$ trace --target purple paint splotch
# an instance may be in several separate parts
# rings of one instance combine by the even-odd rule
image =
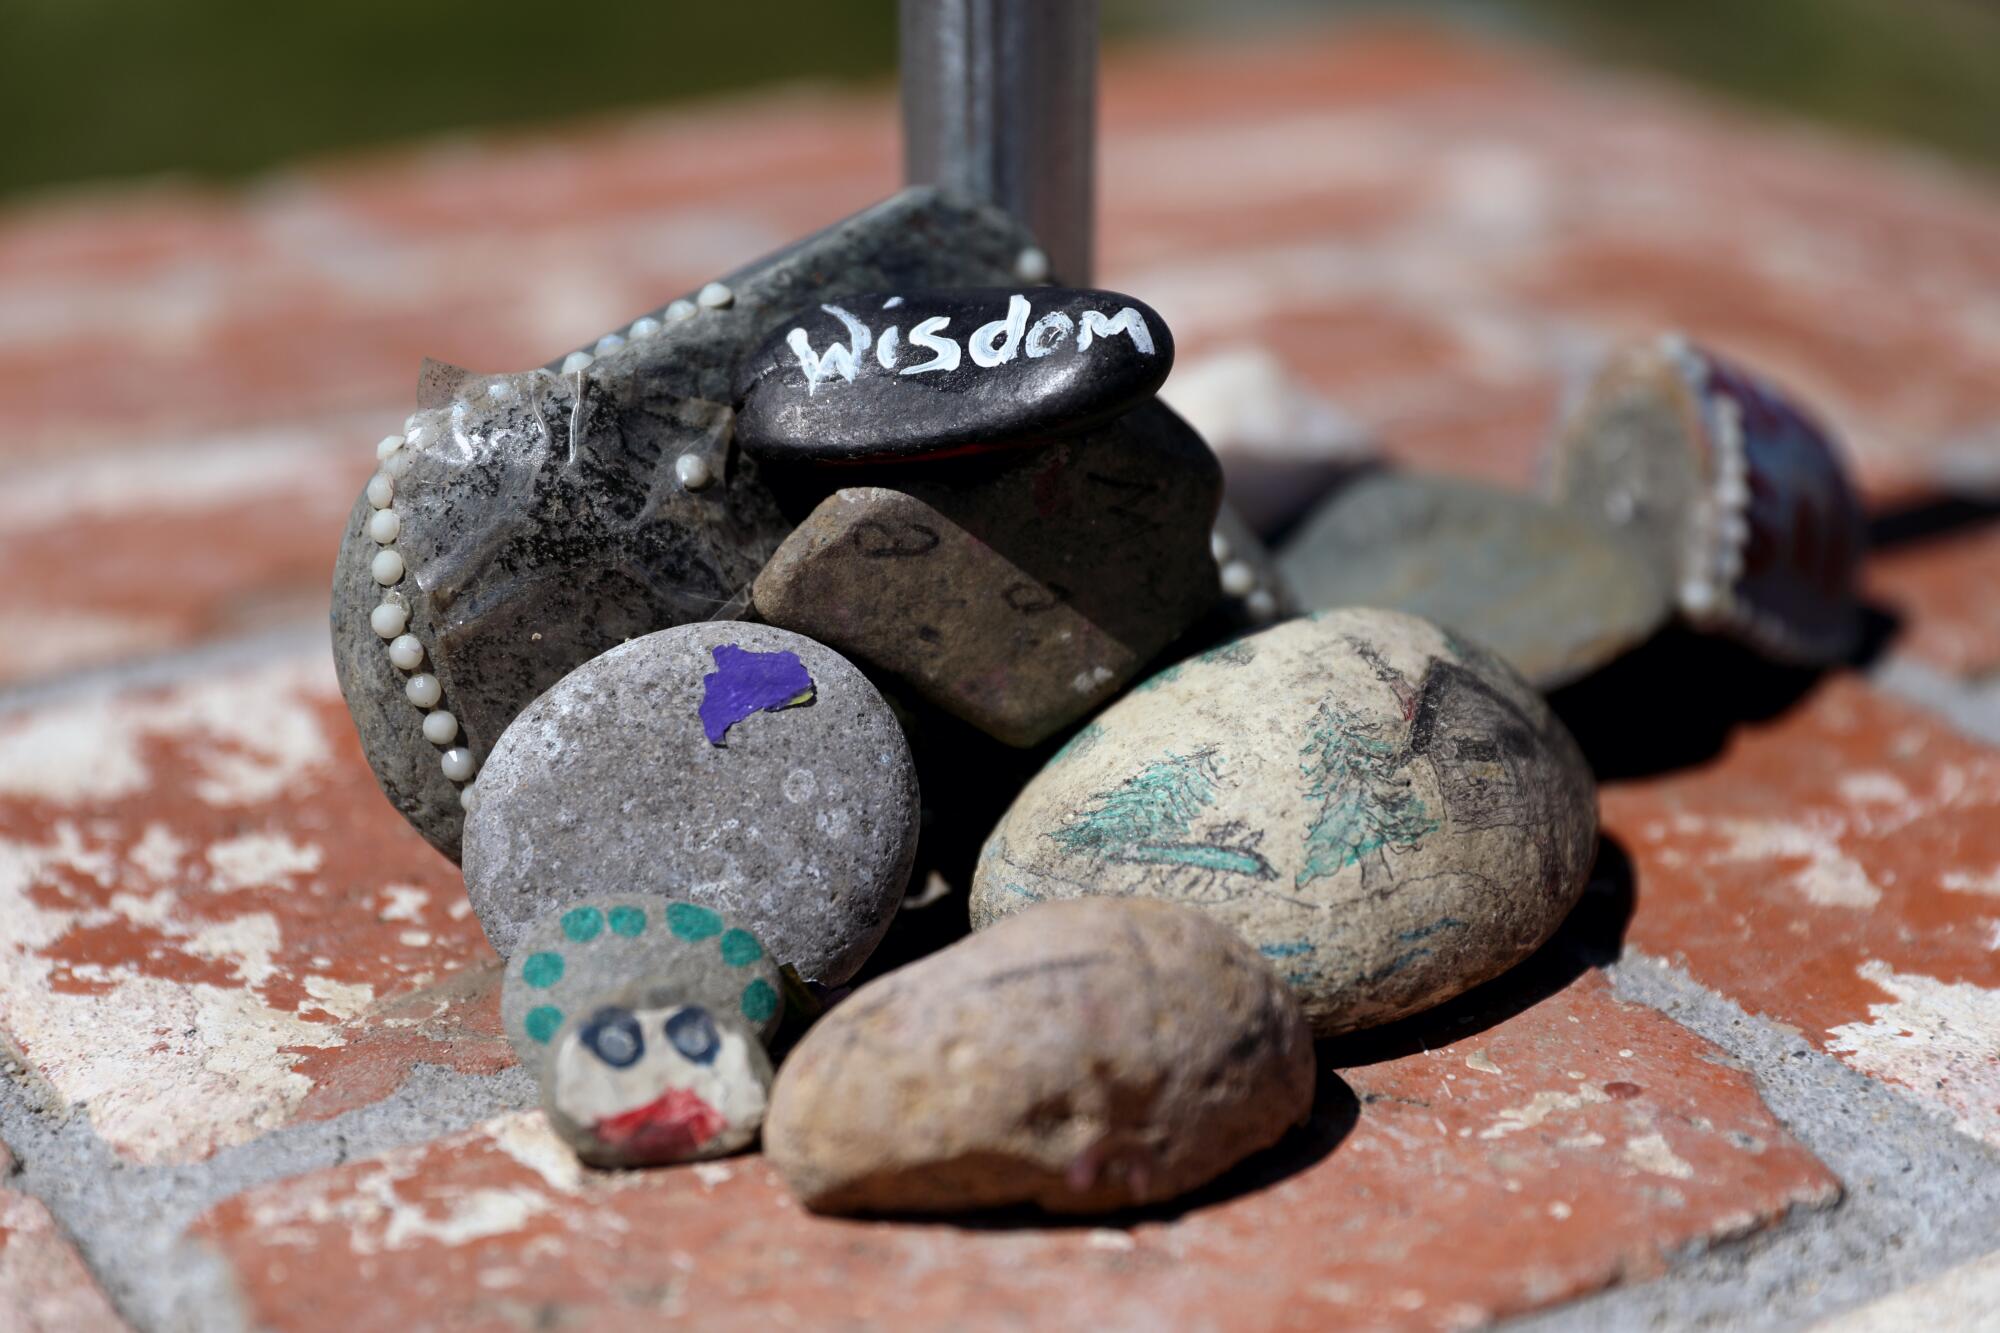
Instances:
[[[703,677],[704,695],[698,711],[709,743],[720,747],[730,726],[758,711],[773,711],[812,702],[816,686],[797,654],[786,650],[763,652],[748,650],[731,643],[711,649],[718,670]]]

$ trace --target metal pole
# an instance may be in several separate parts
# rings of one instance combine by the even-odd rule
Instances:
[[[1087,286],[1093,260],[1094,166],[1098,0],[900,0],[900,53],[906,177],[912,184],[933,183],[990,201],[1019,218],[1034,233],[1058,281]]]

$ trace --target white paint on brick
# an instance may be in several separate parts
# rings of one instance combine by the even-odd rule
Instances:
[[[193,762],[187,785],[207,804],[226,807],[268,800],[297,787],[301,772],[332,754],[324,730],[308,699],[331,691],[331,664],[314,655],[239,673],[208,674],[158,693],[107,697],[90,696],[26,714],[0,717],[0,794],[66,805],[104,805],[143,793],[152,778],[144,757],[148,743],[176,741]]]
[[[1578,1110],[1587,1105],[1605,1103],[1611,1099],[1598,1085],[1585,1083],[1572,1091],[1553,1090],[1538,1092],[1525,1105],[1501,1109],[1493,1124],[1480,1131],[1479,1138],[1486,1140],[1497,1139],[1538,1126],[1555,1114]]]
[[[174,834],[164,823],[150,823],[126,858],[145,876],[146,882],[157,885],[172,882],[179,872],[181,863],[192,845]]]
[[[219,891],[274,887],[296,876],[315,872],[323,862],[323,850],[317,845],[299,843],[282,833],[256,832],[214,842],[208,848],[206,858],[213,870],[210,887]]]
[[[1899,973],[1878,959],[1861,965],[1859,975],[1894,997],[1890,1002],[1869,1005],[1870,1020],[1830,1028],[1828,1049],[1853,1067],[1897,1085],[1911,1095],[1944,1111],[1960,1131],[2000,1147],[2000,991],[1963,983],[1949,983],[1919,974]]]
[[[537,1174],[550,1188],[565,1193],[576,1193],[581,1187],[585,1170],[572,1150],[557,1136],[541,1111],[524,1111],[496,1118],[478,1127],[500,1151]]]
[[[189,936],[186,948],[198,956],[230,962],[239,980],[249,987],[260,986],[279,972],[273,958],[283,942],[277,919],[268,912],[257,912],[202,926]]]
[[[1839,822],[1823,823],[1809,819],[1802,821],[1755,819],[1720,819],[1712,821],[1712,829],[1729,841],[1718,854],[1719,859],[1734,862],[1801,860],[1806,864],[1790,873],[1786,882],[1815,905],[1868,909],[1880,902],[1881,892],[1861,865],[1841,848]]]
[[[1694,1174],[1692,1166],[1673,1151],[1663,1134],[1657,1132],[1628,1139],[1621,1153],[1622,1158],[1629,1164],[1646,1173],[1684,1180],[1691,1179]]]
[[[2000,868],[1977,873],[1954,871],[1946,872],[1941,879],[1941,886],[1945,891],[2000,897]]]
[[[413,886],[392,884],[385,886],[383,892],[387,900],[378,913],[378,918],[385,922],[398,921],[419,922],[430,897],[428,890]]]
[[[1837,784],[1840,795],[1846,801],[1863,804],[1907,805],[1913,798],[1907,786],[1893,773],[1878,771],[1868,771],[1844,775]]]

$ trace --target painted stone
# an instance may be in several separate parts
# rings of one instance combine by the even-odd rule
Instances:
[[[1549,470],[1554,493],[1565,505],[1602,518],[1633,537],[1673,583],[1680,612],[1695,628],[1728,635],[1781,662],[1822,666],[1847,659],[1859,641],[1861,621],[1856,588],[1866,540],[1862,511],[1829,432],[1805,410],[1752,374],[1673,334],[1622,349],[1608,361],[1557,442]]]
[[[1509,968],[1548,938],[1583,892],[1597,837],[1594,783],[1581,752],[1538,694],[1495,656],[1422,619],[1392,611],[1351,609],[1320,613],[1217,648],[1153,676],[1082,729],[1023,790],[982,849],[969,904],[976,930],[1047,899],[1141,896],[1192,904],[1241,932],[1294,986],[1317,1033],[1332,1033],[1389,1021],[1441,1002]]]
[[[780,1069],[765,1127],[765,1155],[806,1207],[823,1212],[938,1212],[1027,1203],[1058,1213],[1088,1213],[1166,1200],[1196,1188],[1279,1138],[1311,1110],[1315,1072],[1310,1034],[1296,1001],[1268,964],[1239,937],[1200,912],[1160,902],[1096,900],[1041,905],[866,985],[809,1031]]]
[[[1007,280],[1029,236],[1005,216],[921,189],[908,191],[648,316],[543,370],[481,377],[429,363],[422,378],[419,412],[379,450],[381,471],[352,510],[336,566],[331,616],[336,669],[369,762],[389,799],[444,854],[459,857],[463,789],[519,710],[575,667],[622,641],[673,625],[710,618],[742,592],[800,515],[826,493],[822,484],[781,501],[781,484],[734,447],[731,398],[745,358],[798,309],[860,286],[909,289]]]
[[[1115,292],[1043,287],[884,291],[845,296],[806,306],[747,360],[738,388],[737,440],[758,458],[847,462],[922,458],[1038,440],[1099,425],[1154,395],[1172,367],[1173,342],[1164,320],[1144,303]]]
[[[1309,607],[1378,606],[1419,614],[1492,649],[1537,687],[1549,690],[1587,674],[1651,637],[1673,614],[1670,583],[1642,546],[1590,515],[1464,480],[1379,471],[1360,478],[1338,491],[1311,516],[1283,551],[1280,568]]]
[[[646,894],[579,902],[528,927],[508,963],[502,993],[502,1025],[523,1063],[536,1077],[550,1124],[584,1161],[601,1166],[645,1166],[721,1155],[744,1147],[758,1134],[773,1073],[764,1046],[782,1018],[781,980],[777,967],[754,933],[697,904]]]
[[[532,922],[607,895],[642,892],[685,898],[754,933],[779,966],[792,965],[804,980],[835,985],[855,973],[886,931],[901,899],[916,850],[918,783],[904,735],[880,694],[852,664],[831,649],[783,629],[726,621],[683,626],[635,639],[587,662],[523,710],[502,736],[477,781],[477,800],[466,824],[464,870],[471,904],[495,950],[512,959]],[[710,743],[701,709],[729,649],[794,657],[811,681],[810,698],[749,713],[729,727],[723,744]]]
[[[887,485],[843,489],[824,501],[782,545],[753,585],[753,605],[764,620],[805,633],[902,680],[937,706],[1011,745],[1032,745],[1106,701],[1217,599],[1217,576],[1210,535],[1220,494],[1220,471],[1207,447],[1166,408],[1150,402],[1103,427],[1041,448],[901,470]]]

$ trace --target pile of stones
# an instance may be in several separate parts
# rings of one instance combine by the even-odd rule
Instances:
[[[502,1018],[558,1133],[591,1165],[630,1168],[732,1153],[758,1140],[807,1206],[828,1211],[951,1210],[1017,1204],[1082,1213],[1166,1200],[1208,1182],[1306,1118],[1315,1096],[1314,1038],[1417,1014],[1505,971],[1545,943],[1583,892],[1597,841],[1594,777],[1539,690],[1592,669],[1679,615],[1793,658],[1837,655],[1852,637],[1853,502],[1821,434],[1758,384],[1679,342],[1618,358],[1562,439],[1549,501],[1391,473],[1364,475],[1325,501],[1276,560],[1222,500],[1222,470],[1206,442],[1157,398],[1175,351],[1160,315],[1131,296],[1053,286],[1031,237],[998,211],[913,189],[531,372],[482,376],[427,362],[413,413],[352,511],[336,571],[331,623],[341,685],[382,790],[426,839],[462,865],[471,906],[506,966]],[[956,942],[891,931],[916,903],[971,930]]]

